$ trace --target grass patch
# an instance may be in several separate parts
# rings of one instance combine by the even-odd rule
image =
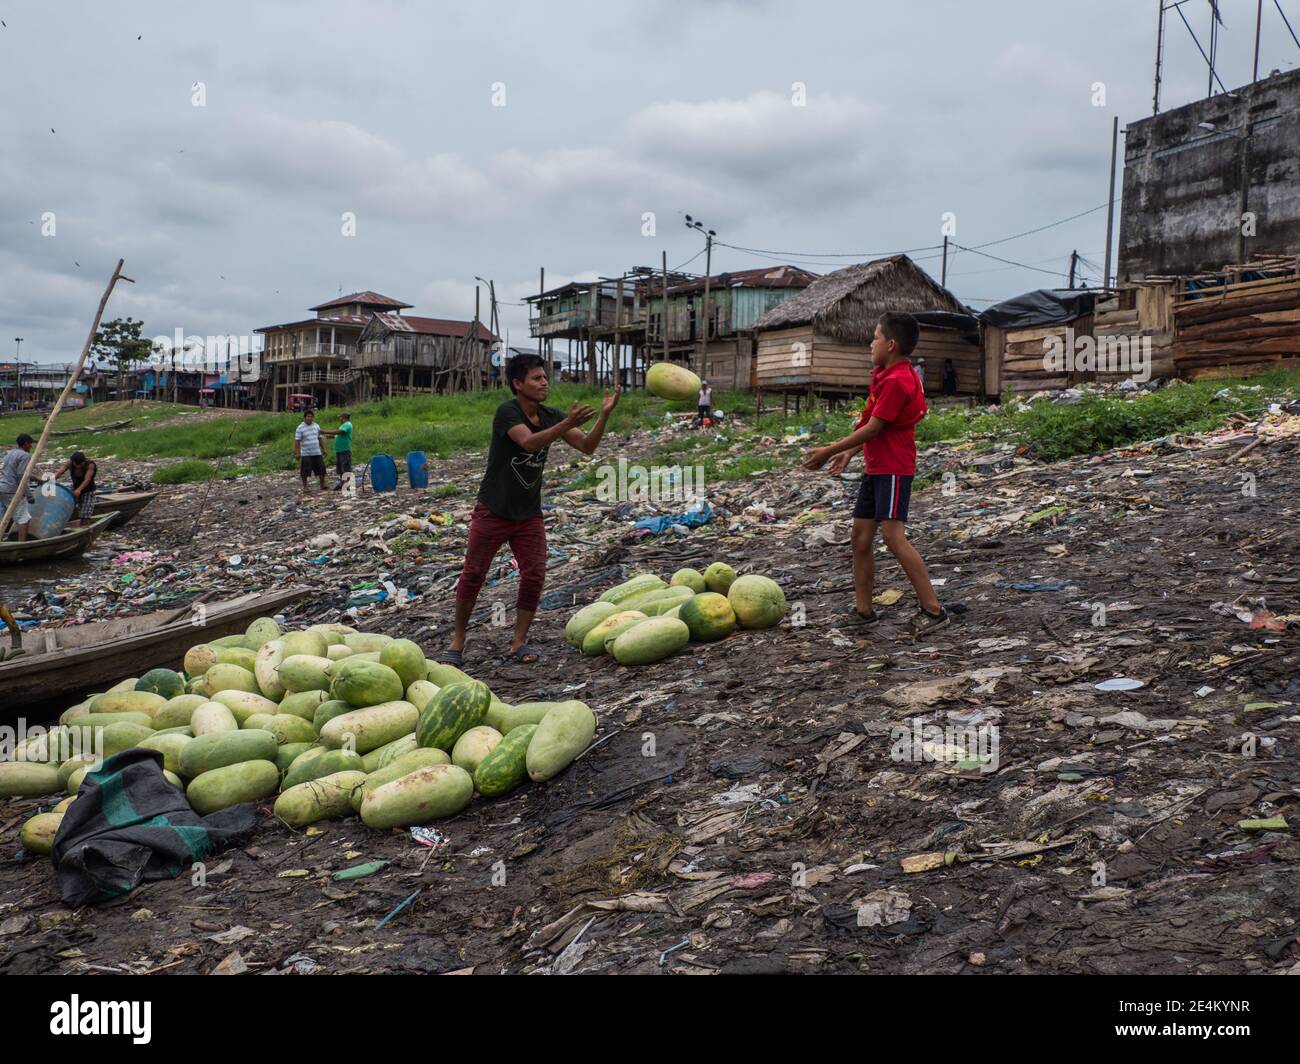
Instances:
[[[1007,442],[1028,445],[1040,459],[1057,460],[1178,433],[1200,432],[1216,428],[1235,412],[1257,417],[1271,400],[1300,395],[1300,370],[1277,370],[1244,380],[1182,383],[1136,396],[1091,396],[1076,404],[1008,402],[993,410],[955,406],[935,408],[917,428],[917,446],[966,439],[979,451]],[[97,459],[176,460],[157,470],[153,479],[161,484],[294,471],[293,435],[300,415],[263,413],[212,416],[186,424],[151,424],[196,415],[198,409],[146,400],[104,403],[59,415],[57,428],[87,428],[130,417],[133,425],[121,431],[53,438],[51,456],[79,448]],[[780,441],[809,428],[808,444],[838,440],[851,432],[861,405],[841,403],[834,413],[818,406],[798,413],[768,413],[755,425],[755,395],[743,392],[716,392],[714,406],[747,421],[743,433],[730,427],[677,434],[656,442],[645,457],[628,455],[630,461],[661,464],[703,464],[709,480],[729,481],[792,462],[789,450],[783,459],[755,449],[764,436]],[[376,454],[389,454],[402,463],[408,451],[422,451],[434,459],[487,450],[495,409],[509,397],[502,389],[475,393],[386,399],[349,407],[355,427],[354,459],[358,467]],[[662,425],[665,412],[694,412],[695,401],[666,402],[641,391],[625,392],[610,422],[602,457],[614,450],[612,437]],[[574,401],[598,407],[603,391],[576,384],[555,384],[547,403],[565,412]],[[41,417],[27,414],[0,418],[0,434],[39,433]],[[591,487],[597,483],[598,461],[573,472],[568,487]],[[449,483],[435,490],[435,498],[449,497],[462,489]],[[334,409],[317,415],[326,429],[338,423]]]
[[[153,472],[152,479],[155,484],[168,485],[199,482],[216,479],[217,471],[213,464],[199,459],[190,459],[166,464]]]

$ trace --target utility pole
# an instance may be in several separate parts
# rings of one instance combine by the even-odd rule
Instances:
[[[668,316],[668,285],[667,254],[665,249],[663,253],[662,266],[663,290],[663,301],[661,311],[661,320],[660,324],[663,344],[663,361],[669,361]]]
[[[1117,162],[1118,114],[1113,118],[1112,147],[1108,193],[1108,208],[1104,265],[1104,275],[1102,279],[1103,288],[1109,288],[1111,283],[1112,245],[1115,198],[1115,192],[1114,188]]]
[[[24,339],[18,336],[15,340],[16,345],[15,368],[16,377],[15,380],[15,409],[22,410],[21,387],[21,369],[20,346]]]
[[[1207,99],[1213,95],[1214,64],[1216,53],[1217,40],[1216,17],[1217,13],[1214,0],[1210,0],[1209,6],[1211,10],[1210,23],[1208,65],[1207,88]]]
[[[1071,290],[1075,288],[1076,267],[1078,256],[1077,249],[1072,251],[1071,256],[1069,270],[1069,281],[1068,286]]]
[[[1153,116],[1159,113],[1161,79],[1163,52],[1165,14],[1166,10],[1165,0],[1159,0],[1159,11],[1157,32],[1153,104]]]
[[[1257,15],[1253,70],[1252,73],[1252,83],[1258,80],[1259,55],[1263,0],[1257,0]]]
[[[706,236],[706,267],[701,314],[703,320],[701,358],[707,363],[707,351],[709,340],[709,325],[712,315],[709,305],[711,274],[711,250],[713,238],[717,235],[713,229],[705,229],[704,224],[697,219],[693,219],[689,214],[685,216],[687,227],[700,231]]]
[[[941,285],[946,287],[946,278],[948,259],[948,253],[949,237],[945,235],[943,241],[943,251],[941,273]]]

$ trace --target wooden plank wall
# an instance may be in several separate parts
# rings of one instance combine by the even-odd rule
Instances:
[[[702,363],[701,376],[708,381],[715,390],[748,390],[751,386],[753,340],[750,335],[741,335],[732,340],[716,341],[710,344],[701,359],[696,359],[697,364]]]
[[[812,363],[813,335],[810,325],[761,333],[758,339],[758,348],[755,362],[754,383],[757,388],[763,390],[791,390],[810,387],[813,383]],[[800,342],[804,345],[803,350],[808,356],[806,364],[797,366],[795,356]]]
[[[1166,378],[1174,375],[1175,369],[1171,349],[1173,339],[1171,311],[1172,285],[1167,283],[1123,288],[1112,295],[1098,299],[1094,316],[1094,336],[1100,346],[1107,341],[1128,341],[1129,345],[1141,347],[1142,358],[1150,356],[1149,379]],[[1129,378],[1140,379],[1140,365],[1134,361],[1139,352],[1130,351],[1131,369],[1108,371],[1099,363],[1095,373],[1085,378],[1104,383],[1114,383]]]
[[[1226,285],[1211,292],[1177,292],[1173,302],[1174,336],[1172,358],[1179,374],[1189,379],[1244,376],[1300,358],[1300,273],[1291,275]]]
[[[1045,341],[1055,337],[1063,344],[1068,344],[1067,330],[1072,330],[1075,338],[1093,334],[1093,315],[1085,315],[1067,322],[1028,328],[1010,328],[1005,330],[1004,354],[1002,360],[1002,390],[1015,393],[1066,388],[1091,376],[1087,374],[1052,373],[1043,365],[1048,351]]]
[[[952,359],[957,379],[957,394],[982,398],[982,373],[983,352],[978,343],[967,340],[956,330],[923,325],[918,346],[912,358],[925,358],[925,390],[927,395],[941,395],[944,366],[947,359]]]
[[[793,390],[811,388],[832,392],[865,394],[870,384],[871,362],[869,346],[849,343],[820,334],[813,334],[809,326],[759,334],[754,382],[756,387],[766,390]],[[957,374],[959,395],[980,395],[983,354],[978,344],[964,340],[956,330],[923,326],[916,354],[925,358],[926,393],[940,395],[945,359],[952,358]],[[803,344],[802,352],[809,359],[805,366],[796,365],[797,344]]]

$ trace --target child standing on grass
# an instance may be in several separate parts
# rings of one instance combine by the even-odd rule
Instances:
[[[839,475],[847,467],[856,448],[862,446],[865,468],[854,511],[852,541],[856,618],[867,625],[879,619],[873,607],[874,581],[874,540],[878,527],[888,548],[903,569],[916,594],[920,609],[910,625],[914,634],[924,635],[945,625],[950,618],[936,597],[924,561],[906,537],[905,526],[916,465],[915,426],[928,411],[916,370],[909,358],[919,339],[919,325],[910,314],[890,312],[879,319],[870,348],[873,368],[868,401],[853,433],[832,444],[811,450],[803,468],[816,471],[829,461],[828,475]]]

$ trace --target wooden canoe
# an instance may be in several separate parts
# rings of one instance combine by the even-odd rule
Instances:
[[[119,429],[131,424],[133,419],[126,419],[98,426],[61,430],[52,430],[48,435],[55,436],[70,436],[88,434],[95,434]]]
[[[111,514],[93,517],[91,525],[68,529],[57,536],[40,539],[29,539],[25,541],[9,540],[0,543],[0,566],[13,566],[64,559],[81,554],[99,534],[107,529],[114,519]]]
[[[113,492],[96,494],[95,517],[105,514],[113,514],[114,518],[107,527],[114,528],[122,526],[156,498],[160,494],[157,490],[143,492]]]
[[[72,704],[80,694],[105,690],[123,679],[161,666],[180,669],[187,649],[206,640],[243,632],[254,618],[272,615],[310,592],[305,588],[250,593],[228,600],[67,627],[24,631],[22,640],[26,653],[0,664],[0,719],[14,717],[23,706],[61,700]],[[10,638],[7,632],[0,636],[0,646],[9,649]]]

